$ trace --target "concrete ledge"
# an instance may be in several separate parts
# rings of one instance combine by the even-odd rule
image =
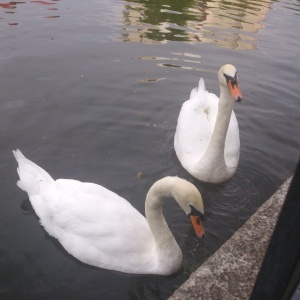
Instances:
[[[247,299],[250,297],[254,284],[265,254],[279,214],[283,204],[291,182],[291,177],[279,188],[277,192],[258,209],[250,218],[223,246],[192,274],[188,280],[168,299],[171,300],[191,300],[195,299],[200,300],[215,300],[222,299],[235,300]]]

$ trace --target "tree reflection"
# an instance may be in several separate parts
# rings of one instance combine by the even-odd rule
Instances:
[[[132,41],[146,43],[158,43],[174,41],[205,42],[215,44],[221,47],[236,49],[255,49],[255,36],[250,35],[257,32],[264,27],[264,20],[269,8],[271,0],[259,1],[233,0],[235,1],[213,0],[206,1],[194,0],[181,1],[179,0],[149,1],[145,0],[124,0],[123,21],[125,26],[122,31],[122,37],[123,41]]]

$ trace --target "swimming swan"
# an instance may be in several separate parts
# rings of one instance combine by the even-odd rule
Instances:
[[[215,95],[206,91],[204,81],[201,77],[198,88],[194,88],[191,92],[190,99],[185,102],[182,106],[178,119],[174,142],[174,146],[176,154],[183,167],[192,175],[196,178],[204,182],[217,183],[223,182],[232,177],[236,170],[238,164],[240,148],[239,129],[236,117],[233,111],[234,100],[238,102],[242,101],[242,94],[238,86],[238,81],[236,68],[232,65],[227,64],[221,67],[218,73],[218,77],[220,86],[220,99]]]
[[[29,199],[42,225],[49,234],[59,240],[63,247],[73,256],[84,263],[102,268],[129,273],[142,274],[154,274],[169,275],[179,270],[182,264],[182,253],[165,220],[162,213],[163,200],[168,197],[174,197],[181,207],[190,218],[196,232],[200,238],[205,234],[201,221],[203,217],[204,211],[201,195],[194,185],[185,180],[175,177],[166,177],[155,182],[148,192],[145,204],[146,218],[137,211],[128,201],[100,185],[68,179],[59,179],[55,181],[47,172],[25,157],[20,151],[12,151],[18,163],[18,172],[20,179],[17,184],[20,188],[28,193]]]

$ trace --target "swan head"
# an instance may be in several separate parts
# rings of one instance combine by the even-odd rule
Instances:
[[[173,196],[177,201],[181,207],[189,217],[194,229],[197,236],[201,238],[204,236],[205,232],[202,222],[204,221],[204,209],[202,197],[200,193],[196,187],[191,183],[185,180],[177,178],[181,180],[177,182],[177,186],[176,190],[181,191]]]
[[[229,64],[224,64],[220,69],[218,73],[218,77],[220,85],[220,86],[224,87],[228,89],[232,97],[235,101],[240,102],[243,98],[243,97],[238,85],[238,77],[236,68],[233,65]]]
[[[146,203],[145,207],[147,220],[151,217],[153,218],[153,212],[157,212],[161,213],[162,209],[162,204],[165,198],[174,198],[180,206],[189,217],[191,221],[195,231],[198,237],[203,237],[205,232],[202,223],[204,214],[204,210],[203,201],[200,193],[196,187],[191,183],[184,179],[182,179],[176,176],[167,176],[155,182],[149,190],[146,199]]]

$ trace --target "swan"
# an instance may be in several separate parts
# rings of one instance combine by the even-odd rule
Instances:
[[[206,90],[203,78],[200,79],[198,88],[194,88],[191,92],[190,99],[183,103],[178,119],[174,140],[174,146],[177,157],[184,168],[193,176],[201,181],[211,183],[220,183],[226,181],[234,175],[238,164],[240,148],[239,129],[236,117],[233,110],[234,100],[240,102],[243,97],[238,85],[238,78],[236,69],[233,65],[227,64],[220,68],[218,72],[218,76],[220,87],[220,98]]]
[[[16,149],[13,153],[18,163],[18,174],[20,179],[16,184],[28,194],[32,206],[40,220],[41,224],[49,234],[58,240],[68,253],[84,263],[101,268],[136,274],[152,274],[169,275],[178,271],[182,264],[182,253],[162,214],[162,206],[165,198],[174,197],[180,206],[190,218],[196,233],[201,238],[204,234],[204,229],[202,224],[204,209],[201,195],[195,186],[187,181],[176,177],[165,177],[154,183],[147,193],[145,205],[146,218],[141,214],[127,201],[113,192],[99,185],[70,179],[59,179],[55,181],[46,171],[25,157],[20,151]]]

